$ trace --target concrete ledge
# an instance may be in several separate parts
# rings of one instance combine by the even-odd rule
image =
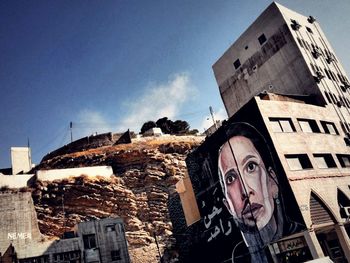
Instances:
[[[109,177],[114,174],[111,166],[94,166],[92,167],[71,168],[65,169],[64,169],[41,170],[37,171],[37,180],[46,181],[60,180],[63,179],[70,177],[78,177],[82,175],[92,176],[96,176]]]
[[[10,175],[2,175],[1,173],[0,178],[0,187],[7,186],[10,188],[18,188],[25,187],[28,185],[28,181],[33,177],[34,177],[34,174],[28,174]]]

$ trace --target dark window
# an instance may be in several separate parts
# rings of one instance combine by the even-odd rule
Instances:
[[[332,103],[332,102],[328,93],[329,92],[325,92],[325,95],[328,101],[328,103]]]
[[[341,127],[344,133],[345,133],[349,132],[347,131],[345,126],[343,122],[340,122]]]
[[[265,43],[266,41],[267,40],[265,35],[263,34],[261,34],[258,38],[258,40],[260,44],[261,45]]]
[[[330,74],[333,80],[336,81],[336,77],[334,73],[331,71],[329,71]]]
[[[88,235],[83,235],[83,239],[84,247],[85,249],[89,249],[96,248],[96,245],[95,234],[90,234]]]
[[[314,133],[320,133],[320,130],[318,126],[316,121],[315,120],[307,119],[297,119],[301,128],[303,132]]]
[[[307,27],[306,28],[309,33],[313,33],[314,32],[310,29],[312,28]]]
[[[290,170],[298,170],[309,169],[313,168],[311,163],[307,155],[308,154],[287,154],[289,155],[285,155],[288,165],[290,168]]]
[[[248,44],[246,47],[245,45],[245,50],[249,49],[248,48]]]
[[[344,107],[349,107],[349,104],[348,106],[346,100],[344,96],[339,96],[341,100]]]
[[[322,169],[325,168],[333,168],[337,167],[335,162],[331,154],[313,154],[317,167]]]
[[[236,70],[237,69],[241,66],[241,64],[239,59],[237,59],[233,64]]]
[[[350,167],[350,155],[344,154],[338,154],[336,155],[340,163],[343,168]]]
[[[337,104],[337,100],[336,96],[332,93],[330,93],[330,95],[334,104]]]
[[[340,81],[342,81],[342,80],[341,76],[338,72],[337,75]]]
[[[297,37],[298,42],[301,47],[304,48],[304,46],[300,38]]]
[[[269,118],[271,127],[274,132],[294,132],[296,131],[292,121],[290,118]]]
[[[349,124],[345,122],[344,123],[345,127],[349,132],[350,128],[349,130]]]
[[[308,42],[306,41],[304,41],[306,49],[310,51],[311,51],[311,48]]]
[[[330,78],[331,80],[331,77],[327,69],[324,69],[325,72],[329,80]]]
[[[115,226],[116,225],[109,225],[107,226],[106,227],[106,232],[115,232],[116,231]]]
[[[346,97],[345,100],[347,104],[348,108],[350,108],[350,102]]]
[[[80,252],[78,251],[71,251],[69,252],[56,253],[52,256],[54,256],[54,262],[70,262],[74,260],[76,260],[80,259]],[[77,261],[73,261],[75,262]]]
[[[112,261],[121,260],[121,254],[119,249],[117,250],[115,250],[111,251],[111,257]]]
[[[321,124],[324,130],[324,132],[328,134],[339,135],[338,130],[336,128],[335,124],[331,122],[324,121],[320,121]]]

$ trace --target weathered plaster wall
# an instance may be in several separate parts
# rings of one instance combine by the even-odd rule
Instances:
[[[64,169],[41,170],[37,171],[37,179],[41,181],[48,181],[59,180],[64,179],[70,177],[78,177],[82,175],[92,176],[96,176],[109,177],[113,174],[113,171],[111,166],[94,166],[92,167],[71,168],[65,169]]]
[[[34,174],[29,174],[11,175],[1,175],[0,173],[0,187],[7,186],[10,188],[19,188],[28,186],[28,181],[29,183],[30,179],[34,177]]]

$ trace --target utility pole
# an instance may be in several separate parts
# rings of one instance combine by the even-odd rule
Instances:
[[[214,125],[214,126],[217,131],[217,124],[214,117],[213,108],[210,106],[209,108],[210,112]]]
[[[73,123],[71,121],[70,123],[70,129],[71,143],[73,141],[73,137],[72,130]]]

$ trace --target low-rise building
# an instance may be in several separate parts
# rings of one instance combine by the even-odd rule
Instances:
[[[0,262],[8,263],[85,263],[112,263],[110,262],[126,263],[130,262],[124,228],[122,219],[118,218],[109,218],[79,223],[74,232],[66,233],[62,239],[51,240],[41,235],[38,225],[36,214],[30,192],[6,192],[0,194],[0,236]]]

